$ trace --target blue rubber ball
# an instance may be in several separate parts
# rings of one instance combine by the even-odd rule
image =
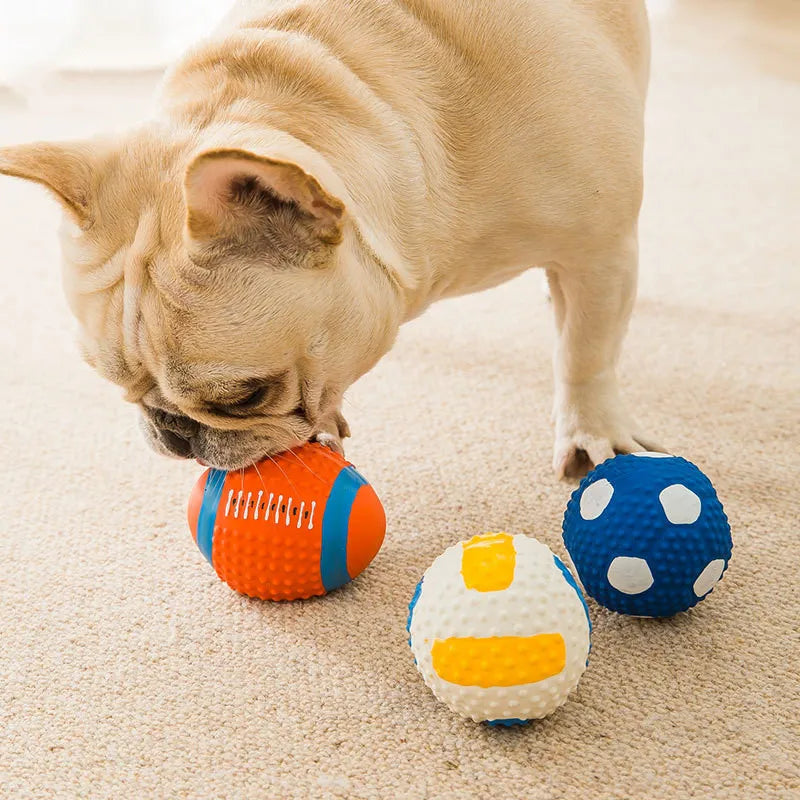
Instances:
[[[570,499],[563,519],[563,540],[587,594],[611,611],[643,617],[668,617],[688,609],[708,595],[722,576],[731,557],[732,541],[728,520],[711,482],[694,464],[682,458],[656,453],[617,456],[605,461],[585,477]]]

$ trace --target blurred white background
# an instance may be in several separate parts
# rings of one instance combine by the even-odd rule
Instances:
[[[52,70],[90,71],[95,70],[138,70],[164,67],[197,39],[211,31],[233,4],[234,0],[0,0],[0,86],[26,85]],[[672,0],[647,0],[651,15],[657,15],[671,5]]]
[[[232,4],[234,0],[0,0],[0,86],[21,90],[35,84],[43,75],[55,71],[105,71],[155,69],[164,67],[197,39],[213,30]]]

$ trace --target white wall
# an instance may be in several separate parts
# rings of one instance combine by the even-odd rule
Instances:
[[[53,69],[107,70],[151,68],[165,66],[194,41],[211,30],[232,4],[232,0],[0,0],[0,83],[12,84]]]

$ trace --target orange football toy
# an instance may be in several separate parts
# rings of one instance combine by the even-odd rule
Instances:
[[[386,522],[384,510],[373,489],[349,462],[320,444],[309,444],[242,470],[227,472],[210,468],[202,475],[191,493],[188,510],[189,525],[198,547],[223,581],[242,594],[266,600],[293,600],[322,595],[351,581],[369,565],[383,544]]]

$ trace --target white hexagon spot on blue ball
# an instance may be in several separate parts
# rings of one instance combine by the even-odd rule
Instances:
[[[618,556],[611,563],[607,572],[607,578],[612,587],[625,594],[634,595],[643,593],[653,585],[654,581],[652,573],[646,560],[638,557]]]
[[[708,563],[696,580],[693,585],[693,590],[696,596],[702,598],[711,591],[716,584],[721,579],[725,566],[725,559],[715,559]]]
[[[590,484],[583,492],[580,499],[580,514],[583,519],[589,521],[599,518],[607,507],[610,502],[614,492],[612,484],[606,479],[601,479]]]
[[[700,517],[702,506],[700,498],[683,484],[674,484],[665,488],[659,495],[659,500],[667,518],[672,524],[693,524]]]

